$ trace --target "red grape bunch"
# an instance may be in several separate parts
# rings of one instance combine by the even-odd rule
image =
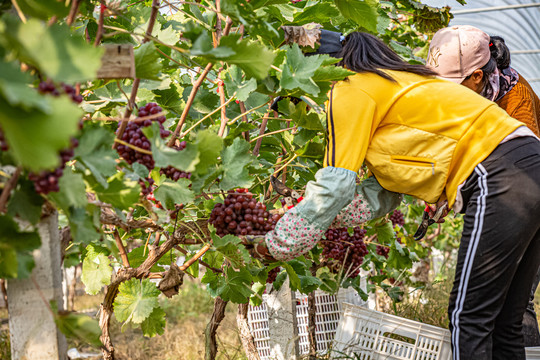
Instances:
[[[210,215],[210,222],[216,229],[217,235],[222,236],[227,234],[240,235],[263,235],[274,229],[275,225],[281,216],[277,214],[270,214],[263,203],[258,202],[253,198],[253,194],[249,193],[247,189],[239,189],[234,192],[230,190],[223,203],[216,203]]]
[[[6,151],[10,148],[9,147],[6,141],[3,131],[0,128],[0,151]]]
[[[170,135],[170,131],[164,129],[163,124],[166,120],[165,116],[159,116],[151,119],[147,119],[143,121],[130,121],[120,139],[138,148],[150,151],[151,147],[150,142],[143,133],[141,129],[150,126],[154,120],[160,123],[160,135],[163,139]],[[116,149],[119,155],[127,161],[130,165],[136,162],[143,164],[151,171],[155,165],[152,155],[140,152],[126,145],[119,144]],[[162,108],[155,103],[149,103],[139,109],[138,116],[140,118],[156,114],[162,111]]]
[[[403,213],[399,210],[394,210],[392,214],[390,215],[389,220],[392,222],[393,226],[397,226],[396,225],[400,226],[400,227],[404,225],[405,222]]]
[[[191,177],[191,173],[183,171],[171,166],[169,166],[160,170],[160,173],[165,175],[168,178],[174,180],[172,181],[176,181],[181,178],[185,178],[190,179]],[[186,141],[182,141],[179,145],[175,145],[172,147],[178,151],[181,151],[185,149],[187,144],[186,145]]]
[[[53,83],[49,81],[45,82],[43,80],[38,87],[38,91],[43,94],[47,94],[48,93],[58,97],[61,93]],[[69,85],[65,84],[61,84],[61,88],[63,92],[71,97],[72,101],[78,104],[83,101],[83,97],[79,94],[78,95],[75,88]]]
[[[59,191],[59,187],[58,182],[63,173],[63,169],[65,168],[65,164],[75,155],[73,149],[78,146],[78,139],[72,138],[70,147],[61,151],[59,155],[60,159],[60,166],[52,171],[48,170],[44,170],[38,173],[29,172],[28,178],[34,183],[35,189],[37,193],[43,194],[47,194],[51,192],[55,192]]]
[[[337,272],[343,270],[348,277],[353,278],[357,277],[360,272],[360,267],[365,256],[368,252],[366,245],[363,240],[367,231],[359,227],[355,227],[351,236],[346,228],[329,229],[325,234],[326,240],[322,241],[323,248],[322,257],[328,260],[330,269]]]
[[[276,280],[278,275],[281,271],[281,267],[276,267],[270,270],[269,269],[268,276],[266,282],[266,283],[271,284],[273,284]]]

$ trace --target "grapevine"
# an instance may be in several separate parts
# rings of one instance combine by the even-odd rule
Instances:
[[[394,210],[388,219],[392,222],[393,226],[403,226],[405,223],[404,217],[403,213],[399,210]]]
[[[171,166],[169,166],[160,170],[160,173],[165,175],[168,178],[174,181],[176,181],[180,179],[181,178],[185,178],[190,179],[191,177],[191,173],[183,171]],[[186,141],[182,141],[177,145],[173,145],[173,148],[178,151],[181,151],[185,149],[186,145]]]

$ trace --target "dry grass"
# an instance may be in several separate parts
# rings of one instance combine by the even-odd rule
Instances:
[[[111,327],[112,341],[115,346],[117,359],[158,360],[189,360],[204,359],[205,344],[204,329],[211,316],[213,307],[213,300],[203,288],[197,282],[187,281],[183,286],[179,294],[171,299],[160,298],[160,304],[166,313],[167,323],[164,335],[148,338],[144,337],[140,329],[126,327],[122,333],[121,324],[113,319]],[[237,304],[228,304],[226,316],[217,332],[219,350],[217,360],[241,360],[245,359],[241,343],[236,326],[236,318]],[[75,307],[78,311],[98,308],[102,295],[93,296],[86,295],[77,297]],[[99,349],[92,349],[73,342],[68,345],[76,348],[80,351],[97,352]]]

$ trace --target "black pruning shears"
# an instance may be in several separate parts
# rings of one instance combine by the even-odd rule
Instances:
[[[296,191],[288,187],[279,180],[273,175],[270,178],[270,182],[277,193],[283,196],[287,210],[295,206],[293,199],[297,203],[303,200],[303,197]]]
[[[442,205],[444,206],[439,207],[433,217],[434,218],[430,218],[429,213],[429,205],[426,205],[426,208],[424,210],[421,224],[420,225],[414,235],[414,239],[417,241],[421,240],[426,234],[429,226],[437,222],[440,218],[442,214],[447,208],[447,204]]]

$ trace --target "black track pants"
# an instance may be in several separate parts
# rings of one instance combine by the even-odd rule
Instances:
[[[453,354],[453,360],[472,360],[497,359],[504,360],[525,359],[522,329],[523,315],[529,299],[531,288],[540,264],[540,142],[531,136],[511,140],[498,146],[490,156],[477,166],[462,188],[464,204],[464,227],[458,255],[455,280],[450,297],[449,314]]]

